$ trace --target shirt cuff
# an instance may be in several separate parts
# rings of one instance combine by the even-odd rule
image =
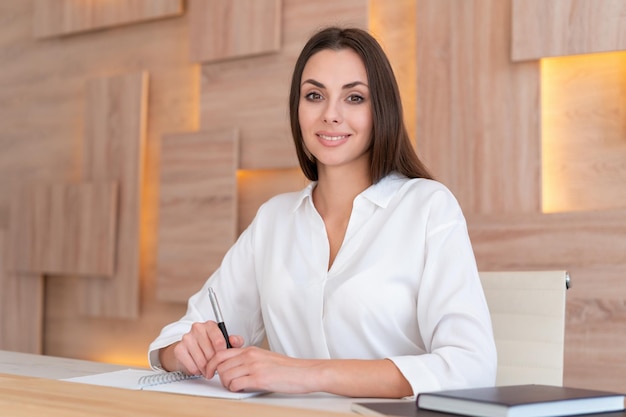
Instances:
[[[150,344],[148,351],[148,361],[151,368],[155,370],[164,370],[160,362],[159,355],[159,350],[181,340],[181,337],[170,337],[166,339],[159,338]]]
[[[415,398],[416,395],[422,392],[441,390],[441,385],[437,378],[432,374],[431,370],[427,368],[423,362],[414,356],[398,356],[386,358],[393,362],[410,384],[414,395],[406,398]]]

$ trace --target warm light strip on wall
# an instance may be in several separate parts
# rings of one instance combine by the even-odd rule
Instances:
[[[615,166],[616,153],[626,154],[625,130],[626,122],[626,52],[614,52],[541,59],[542,180],[542,209],[547,213],[611,208],[615,192],[619,193],[620,184]]]
[[[547,213],[557,211],[555,208],[560,205],[554,200],[556,200],[561,188],[559,184],[564,180],[558,176],[557,172],[554,168],[559,164],[562,158],[559,154],[554,144],[565,139],[559,137],[560,133],[553,120],[553,116],[557,109],[561,108],[562,101],[567,99],[564,95],[560,93],[558,77],[560,65],[565,65],[566,58],[550,58],[548,59],[542,59],[540,63],[541,73],[540,77],[541,83],[541,124],[542,150],[542,211]]]

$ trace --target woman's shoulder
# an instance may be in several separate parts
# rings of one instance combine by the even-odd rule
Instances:
[[[422,178],[411,181],[411,187],[418,192],[423,194],[446,199],[451,199],[456,200],[455,196],[449,188],[444,184],[436,180],[430,179],[426,179]]]
[[[455,213],[459,212],[461,208],[457,199],[451,190],[444,184],[436,180],[423,178],[409,178],[402,176],[396,176],[392,181],[399,181],[394,198],[397,204],[413,206],[422,210],[430,211],[434,210],[438,211],[442,210],[447,212],[451,211]]]
[[[384,180],[397,184],[396,186],[401,194],[410,194],[423,196],[434,195],[440,195],[447,198],[454,198],[453,194],[447,186],[437,180],[425,178],[409,178],[397,173],[392,173]]]

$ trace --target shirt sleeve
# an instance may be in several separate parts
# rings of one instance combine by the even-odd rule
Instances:
[[[489,312],[479,276],[465,221],[455,199],[451,196],[447,199],[440,199],[432,209],[429,216],[424,269],[417,300],[417,320],[427,353],[423,355],[390,357],[412,386],[414,395],[427,391],[473,387],[491,386],[495,384],[497,356]]]
[[[236,242],[226,254],[219,268],[204,284],[200,290],[189,298],[185,315],[177,321],[167,325],[161,331],[159,335],[149,346],[148,357],[150,366],[154,369],[162,369],[158,356],[159,350],[181,340],[183,335],[190,331],[192,324],[196,322],[203,322],[215,319],[208,293],[209,286],[213,288],[218,298],[224,321],[230,334],[243,336],[247,345],[259,345],[263,340],[265,336],[260,309],[255,267],[252,245],[254,227],[254,223],[243,232]]]

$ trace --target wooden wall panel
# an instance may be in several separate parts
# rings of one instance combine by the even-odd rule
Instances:
[[[280,49],[281,17],[281,0],[189,0],[190,48],[190,57],[193,62],[208,62],[267,53],[276,52]]]
[[[7,267],[7,252],[8,234],[6,230],[0,229],[0,349],[31,353],[42,353],[43,339],[43,303],[44,285],[43,276],[36,274],[27,274],[9,271]]]
[[[481,213],[539,212],[541,208],[540,194],[541,162],[540,121],[538,112],[539,100],[539,68],[537,63],[512,64],[509,55],[511,2],[499,0],[484,0],[476,2],[463,2],[447,0],[419,0],[418,5],[417,28],[417,146],[425,163],[431,168],[435,176],[451,188],[466,211]]]
[[[480,270],[511,270],[560,268],[566,270],[573,267],[587,267],[597,265],[626,265],[626,211],[605,211],[597,212],[563,213],[528,215],[493,215],[483,216],[467,214],[469,229]]]
[[[604,52],[626,49],[626,3],[622,0],[513,0],[512,40],[511,55],[513,60],[535,60],[545,57]]]
[[[89,181],[120,181],[118,230],[116,243],[117,253],[117,261],[115,275],[110,279],[92,279],[83,283],[85,297],[81,306],[84,314],[90,316],[135,318],[139,313],[140,243],[141,205],[144,158],[144,144],[146,133],[146,122],[148,83],[147,73],[136,73],[111,77],[91,79],[87,84],[86,91],[85,132],[83,164],[84,180]]]
[[[80,281],[85,281],[83,277],[53,276],[46,277],[45,328],[44,353],[49,355],[83,359],[141,367],[148,367],[146,351],[148,345],[156,336],[164,325],[180,317],[185,313],[186,305],[181,303],[155,302],[155,271],[153,265],[148,283],[142,286],[142,301],[140,317],[132,320],[86,318],[79,313],[75,304],[62,300],[79,300],[83,295]]]
[[[199,65],[190,65],[188,53],[188,27],[186,18],[161,19],[148,24],[129,25],[120,29],[96,31],[82,36],[68,36],[45,40],[33,39],[33,1],[7,0],[0,2],[0,109],[0,229],[10,228],[9,207],[19,189],[40,183],[77,183],[84,180],[82,173],[85,102],[85,81],[97,77],[148,70],[150,77],[150,89],[144,184],[142,191],[141,236],[141,316],[137,321],[86,317],[81,312],[84,295],[81,281],[93,277],[57,275],[45,277],[45,293],[44,352],[50,355],[110,361],[141,366],[146,364],[145,347],[164,324],[184,313],[184,306],[155,301],[155,279],[158,190],[158,142],[164,132],[192,131],[198,129]]]
[[[117,183],[103,183],[101,184],[73,184],[38,185],[25,188],[15,197],[11,217],[9,240],[12,250],[9,268],[13,271],[30,272],[45,274],[71,274],[109,276],[114,273],[117,202]]]
[[[573,286],[568,292],[565,361],[566,365],[564,375],[566,383],[622,392],[626,392],[626,364],[623,360],[625,339],[623,330],[626,325],[626,290],[623,283],[626,278],[626,269],[623,264],[605,265],[599,264],[585,267],[575,266],[570,268]]]
[[[283,0],[282,37],[282,48],[277,54],[205,64],[202,68],[201,103],[200,118],[201,130],[238,126],[240,133],[240,169],[290,168],[298,166],[292,142],[288,118],[288,98],[290,79],[295,60],[304,43],[313,32],[325,24],[350,24],[365,28],[368,24],[368,0],[346,0],[339,2],[332,0],[305,2],[297,0]]]
[[[620,207],[626,208],[626,98],[626,52],[621,52],[546,59],[542,61],[543,179],[543,210],[547,212],[612,209]]]
[[[65,35],[155,19],[180,15],[183,11],[183,0],[109,0],[105,1],[97,0],[33,0],[34,6],[33,32],[35,37],[41,38],[61,35]]]
[[[237,188],[236,173],[238,162],[238,147],[237,130],[226,130],[167,135],[161,141],[161,166],[157,284],[157,296],[159,300],[185,302],[219,266],[224,255],[236,239]]]
[[[238,126],[240,134],[240,157],[239,164],[241,169],[260,169],[298,166],[289,128],[287,104],[288,90],[288,65],[284,59],[280,60],[273,56],[259,57],[207,65],[203,66],[202,73],[201,114],[201,130]],[[286,80],[282,85],[277,84],[278,79]]]

